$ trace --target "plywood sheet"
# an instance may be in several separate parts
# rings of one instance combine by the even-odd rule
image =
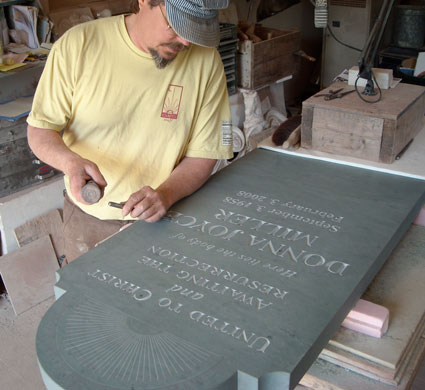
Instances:
[[[53,286],[55,282],[55,272],[58,268],[56,257],[49,237],[45,236],[11,253],[0,257],[0,273],[13,306],[16,315],[22,313],[53,295]]]
[[[325,386],[310,387],[313,390],[374,390],[405,390],[409,389],[418,371],[424,355],[425,347],[425,339],[423,336],[416,346],[414,354],[410,360],[403,376],[398,381],[398,385],[384,383],[378,380],[373,379],[355,372],[351,372],[346,369],[325,361],[321,359],[317,359],[308,372],[308,376],[304,382],[303,378],[300,383],[310,389],[309,384],[313,383],[310,377],[316,379],[318,383],[324,383],[329,385]],[[306,388],[297,385],[296,390],[301,390]]]

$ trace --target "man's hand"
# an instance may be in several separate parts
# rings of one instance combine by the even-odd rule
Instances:
[[[71,191],[76,200],[84,204],[90,204],[83,199],[81,195],[81,191],[84,186],[89,180],[93,180],[97,184],[101,191],[101,197],[103,197],[104,191],[105,186],[106,187],[107,183],[96,164],[86,159],[84,159],[78,156],[74,156],[73,158],[69,159],[63,172],[69,177]]]
[[[166,200],[164,195],[148,186],[145,186],[140,190],[132,194],[123,207],[123,216],[130,214],[131,217],[136,218],[150,222],[158,222],[165,214],[170,206]]]
[[[134,218],[138,218],[150,222],[155,222],[160,220],[174,203],[183,198],[191,194],[203,185],[210,175],[217,160],[202,158],[195,158],[185,157],[175,168],[169,177],[155,190],[150,187],[146,186],[137,192],[132,194],[123,207],[123,217],[129,214]]]

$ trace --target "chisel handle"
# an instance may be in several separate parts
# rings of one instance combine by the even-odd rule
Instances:
[[[97,183],[92,180],[89,180],[83,187],[81,190],[81,195],[84,201],[91,204],[97,203],[100,199],[102,195],[101,190],[97,184]]]

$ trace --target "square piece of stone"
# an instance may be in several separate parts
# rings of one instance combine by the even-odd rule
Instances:
[[[37,240],[10,253],[0,257],[0,273],[4,283],[16,315],[20,314],[48,298],[54,294],[53,286],[55,282],[55,272],[58,268],[58,263],[49,236],[45,236]]]

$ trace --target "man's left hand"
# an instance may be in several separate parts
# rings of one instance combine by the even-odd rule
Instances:
[[[124,205],[123,210],[123,216],[130,214],[131,217],[140,219],[149,222],[157,222],[165,215],[169,207],[167,203],[164,195],[148,186],[146,186],[131,195]]]

